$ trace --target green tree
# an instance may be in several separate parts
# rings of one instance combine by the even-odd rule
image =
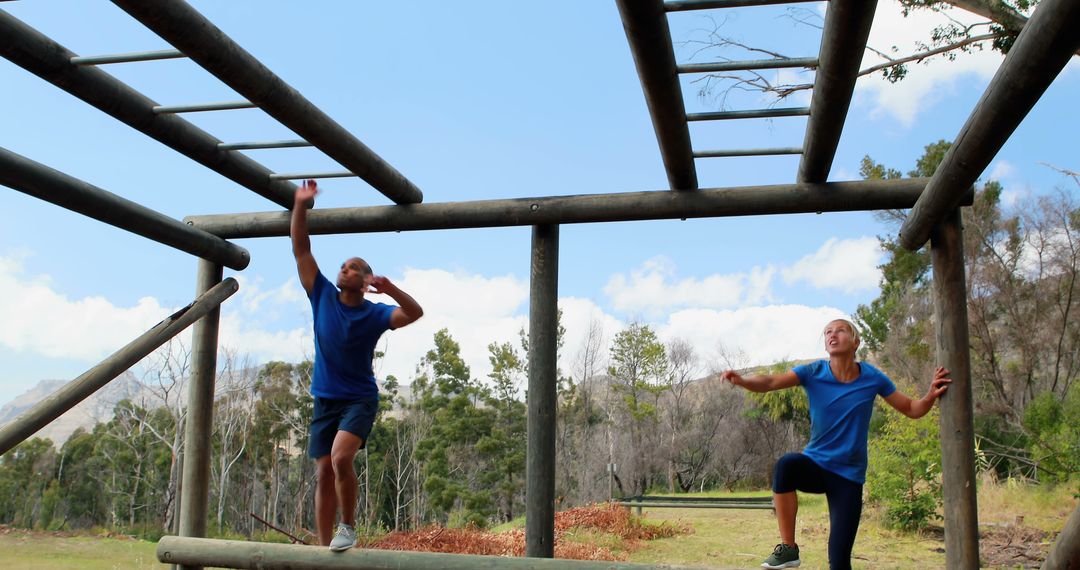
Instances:
[[[418,375],[412,383],[417,397],[415,412],[431,417],[431,430],[417,444],[417,458],[421,464],[421,472],[428,511],[439,521],[486,526],[488,519],[494,512],[491,490],[480,484],[479,478],[485,466],[477,446],[480,439],[492,431],[495,415],[492,410],[478,406],[487,393],[473,378],[460,353],[460,346],[445,328],[434,334],[435,347],[426,354],[418,367]]]
[[[24,441],[0,457],[0,521],[19,527],[31,528],[50,521],[41,521],[42,496],[53,479],[56,460],[56,452],[50,439],[34,438]]]
[[[656,467],[650,459],[653,455],[646,444],[646,435],[658,433],[659,416],[656,404],[661,394],[670,387],[668,381],[669,364],[665,347],[649,326],[641,323],[633,323],[616,335],[610,349],[610,366],[607,373],[613,378],[612,388],[621,398],[635,462],[633,469],[634,493],[640,494],[646,492],[652,481]]]
[[[887,526],[907,531],[923,530],[934,519],[939,518],[936,512],[942,501],[940,484],[941,468],[941,454],[937,408],[919,420],[912,420],[890,408],[878,405],[875,411],[882,419],[869,444],[869,465],[866,484],[868,500],[883,505],[885,511],[884,519]]]
[[[488,349],[492,371],[489,376],[494,386],[485,399],[485,405],[495,413],[492,430],[478,441],[477,448],[491,466],[481,476],[481,482],[494,490],[498,507],[498,519],[503,522],[513,519],[515,513],[521,511],[524,500],[524,477],[526,453],[526,425],[527,411],[525,403],[518,397],[518,389],[524,370],[524,362],[510,343],[490,343]]]

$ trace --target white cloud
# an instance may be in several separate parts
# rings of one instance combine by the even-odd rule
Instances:
[[[1002,186],[1001,203],[1007,207],[1015,207],[1031,196],[1031,190],[1018,178],[1018,169],[1010,162],[1003,160],[998,160],[991,167],[986,179],[998,181]]]
[[[830,320],[848,317],[841,310],[830,307],[809,307],[801,305],[772,305],[760,307],[750,307],[726,311],[703,309],[691,309],[679,311],[669,316],[666,322],[658,325],[658,334],[664,339],[681,338],[689,341],[703,359],[706,371],[734,366],[770,364],[784,359],[802,359],[824,356],[824,351],[821,330]],[[722,350],[731,355],[740,352],[746,357],[744,362],[728,362],[718,353]]]
[[[647,287],[660,286],[661,301],[682,303],[686,308],[645,320],[665,341],[677,337],[690,341],[703,358],[702,372],[708,372],[719,344],[745,352],[750,363],[763,363],[786,357],[801,358],[820,354],[820,326],[843,313],[834,308],[780,305],[737,308],[716,306],[722,303],[760,301],[775,270],[759,268],[736,277],[716,276],[670,282],[674,271],[669,262],[652,260],[640,272]],[[509,342],[518,347],[518,332],[528,327],[526,282],[513,276],[489,276],[436,269],[410,269],[395,283],[424,303],[425,317],[407,328],[386,333],[378,348],[387,354],[378,365],[380,379],[391,373],[406,383],[412,378],[416,365],[433,344],[434,332],[446,327],[459,345],[474,378],[485,380],[490,370],[487,347],[491,342]],[[46,276],[27,276],[16,257],[0,257],[0,309],[6,316],[0,332],[0,345],[50,358],[78,359],[91,365],[145,331],[173,310],[148,297],[130,307],[120,307],[99,296],[73,300],[56,291]],[[298,284],[289,282],[264,290],[258,277],[244,277],[239,294],[223,303],[219,344],[259,364],[273,359],[295,362],[313,355],[309,305]],[[609,343],[627,323],[605,312],[591,299],[568,297],[559,300],[566,332],[559,362],[564,374],[578,373],[581,348],[593,322],[604,332],[597,370],[605,368]],[[658,284],[645,278],[654,272],[662,277]],[[190,329],[181,338],[190,345]]]
[[[164,307],[153,297],[143,297],[132,307],[119,307],[102,297],[96,296],[73,300],[53,290],[51,280],[47,275],[25,276],[19,256],[0,257],[0,312],[3,316],[3,323],[0,327],[0,343],[14,350],[39,354],[48,357],[68,358],[90,362],[96,362],[123,346],[153,326],[175,309]]]
[[[878,74],[862,78],[857,85],[857,93],[869,99],[873,108],[871,116],[891,115],[905,126],[911,126],[919,113],[961,88],[969,88],[972,81],[987,83],[997,70],[1003,58],[1002,54],[988,49],[959,55],[953,62],[939,57],[924,63],[908,63],[908,75],[898,83],[889,83]],[[896,46],[900,51],[889,56],[907,55],[918,51],[914,42],[929,42],[933,28],[947,22],[947,18],[952,18],[965,25],[986,20],[965,11],[953,8],[946,10],[941,14],[925,10],[913,10],[907,18],[902,15],[899,4],[895,2],[879,2],[868,45],[884,51]],[[861,65],[863,69],[884,62],[880,56],[867,52]],[[985,28],[976,28],[975,34],[985,33]]]
[[[725,308],[762,303],[770,299],[770,284],[776,270],[772,267],[754,267],[749,273],[715,274],[700,279],[692,278],[675,279],[675,266],[668,258],[656,257],[647,261],[628,276],[620,273],[611,277],[604,288],[604,293],[610,297],[615,310],[655,315],[675,307],[696,307]]]
[[[1015,175],[1017,171],[1016,167],[1006,160],[999,160],[994,163],[988,176],[988,179],[997,180],[1002,180],[1011,178]]]
[[[880,271],[877,266],[881,263],[882,252],[878,240],[872,236],[846,240],[831,238],[815,252],[802,258],[792,266],[782,272],[785,282],[789,283],[804,281],[818,288],[828,288],[839,289],[847,293],[874,289],[878,286],[880,279]]]

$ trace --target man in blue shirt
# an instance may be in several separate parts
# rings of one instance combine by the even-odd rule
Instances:
[[[723,372],[721,379],[754,392],[767,392],[801,385],[807,393],[810,409],[811,439],[802,453],[789,453],[780,458],[775,466],[773,480],[774,503],[782,542],[760,566],[771,569],[793,568],[800,565],[799,550],[795,540],[795,525],[798,506],[796,491],[826,494],[830,516],[829,557],[830,569],[837,570],[851,569],[850,556],[857,532],[862,508],[862,492],[867,465],[867,443],[870,419],[876,396],[880,396],[895,409],[914,420],[926,415],[951,382],[947,369],[937,368],[927,394],[916,401],[898,391],[891,380],[868,363],[855,361],[855,357],[860,341],[857,329],[848,320],[831,321],[824,330],[825,347],[830,359],[800,366],[781,374],[744,377],[731,370]]]
[[[318,189],[314,180],[307,180],[295,194],[290,227],[291,242],[300,280],[312,304],[315,342],[315,357],[311,384],[314,406],[308,454],[316,461],[317,483],[315,502],[316,529],[320,543],[335,551],[347,550],[356,544],[355,513],[357,502],[356,474],[353,464],[356,453],[364,447],[374,422],[379,400],[372,364],[376,343],[385,330],[401,328],[419,319],[424,312],[415,300],[384,277],[373,274],[367,262],[357,257],[348,259],[340,266],[336,289],[320,271],[311,252],[306,203],[315,197]],[[367,292],[389,295],[399,306],[374,303],[365,299]],[[340,507],[341,521],[335,533],[333,527]]]

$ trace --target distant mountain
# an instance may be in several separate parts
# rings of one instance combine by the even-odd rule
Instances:
[[[112,416],[112,411],[117,403],[124,399],[151,401],[155,400],[138,382],[130,372],[125,372],[100,390],[37,432],[34,437],[49,438],[59,448],[79,426],[89,430],[97,423],[109,420]],[[0,425],[6,424],[66,384],[69,380],[42,380],[33,388],[20,395],[0,408]]]

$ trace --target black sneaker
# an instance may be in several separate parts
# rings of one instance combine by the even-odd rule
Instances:
[[[789,546],[785,544],[778,544],[774,549],[771,555],[767,557],[760,567],[774,570],[791,568],[800,566],[801,562],[799,558],[799,550],[797,546]]]

